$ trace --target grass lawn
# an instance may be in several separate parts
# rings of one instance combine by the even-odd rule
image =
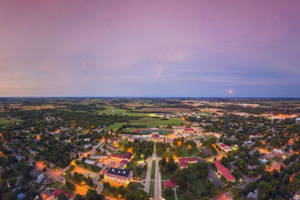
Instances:
[[[101,113],[110,114],[108,115],[121,114],[126,114],[126,116],[129,112],[128,110],[114,107],[109,105],[104,105],[106,106],[100,106],[102,107],[106,110],[102,110],[98,111],[99,115]]]
[[[152,160],[152,164],[151,173],[151,179],[154,179],[155,177],[156,161],[157,160]]]
[[[164,182],[162,181],[170,180],[172,176],[172,174],[168,173],[161,173],[162,183]]]
[[[175,118],[167,119],[159,118],[145,117],[136,120],[130,121],[130,125],[140,127],[138,126],[143,126],[149,128],[157,127],[158,126],[162,126],[167,127],[169,125],[173,126],[177,126],[185,123],[184,122],[181,118]]]
[[[151,180],[150,185],[150,196],[152,196],[153,198],[154,194],[154,184],[155,182]]]
[[[124,122],[119,122],[112,124],[104,128],[104,130],[108,130],[107,131],[109,130],[113,130],[118,129],[124,125],[126,123]]]
[[[0,118],[0,125],[3,125],[11,123],[21,122],[23,121],[18,119],[12,118],[8,120],[4,118]]]

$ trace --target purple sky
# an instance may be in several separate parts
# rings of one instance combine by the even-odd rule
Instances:
[[[219,1],[209,0],[167,1],[83,0],[0,0],[0,96],[199,96],[243,96],[300,97],[300,0],[295,0]]]

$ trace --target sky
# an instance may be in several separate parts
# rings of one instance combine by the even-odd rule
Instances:
[[[167,97],[300,97],[300,0],[253,0],[249,1],[231,0],[222,1],[208,0],[160,0],[53,0],[0,0],[0,96],[128,96]]]

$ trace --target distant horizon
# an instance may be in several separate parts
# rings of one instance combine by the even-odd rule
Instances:
[[[7,98],[150,98],[148,99],[155,98],[180,98],[185,99],[183,98],[190,99],[196,98],[202,99],[200,98],[207,99],[215,98],[220,99],[295,99],[300,100],[300,97],[256,97],[251,97],[233,96],[231,97],[225,96],[183,96],[0,96],[0,99]]]

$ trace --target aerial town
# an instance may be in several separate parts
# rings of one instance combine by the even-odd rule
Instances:
[[[287,99],[181,98],[0,98],[0,200],[63,200],[67,199],[82,200],[120,199],[135,200],[185,200],[190,199],[235,200],[300,199],[300,99]]]

